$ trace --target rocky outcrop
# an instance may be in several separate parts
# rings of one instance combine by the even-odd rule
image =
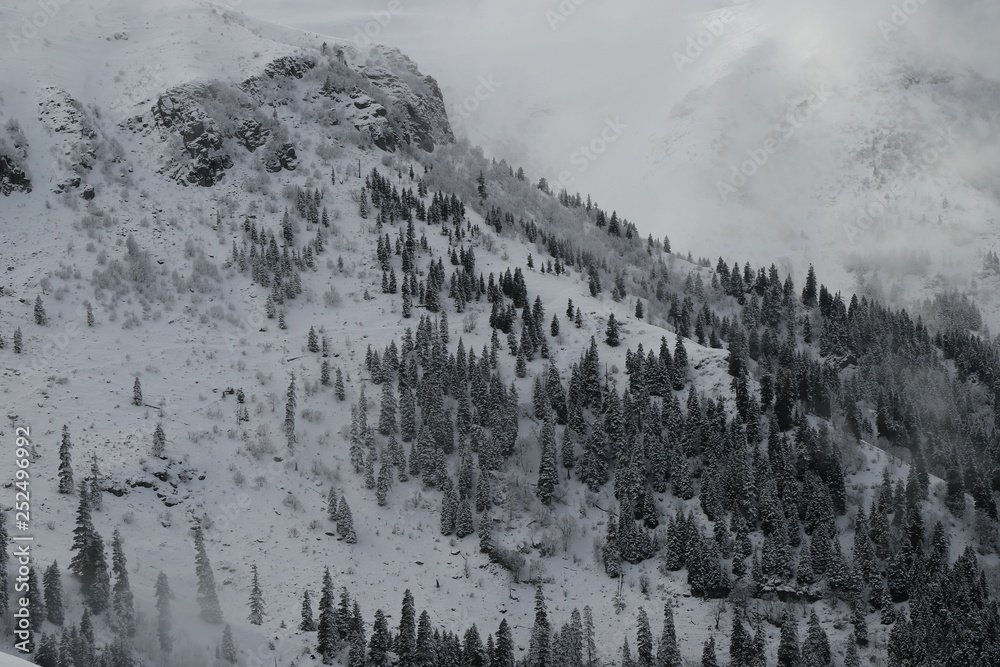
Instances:
[[[159,97],[151,110],[152,117],[156,125],[163,130],[179,135],[190,162],[173,171],[179,183],[209,187],[224,179],[225,171],[233,166],[233,158],[224,151],[224,137],[215,120],[203,108],[201,101],[214,92],[203,85],[190,85],[172,89]]]
[[[31,183],[24,170],[15,163],[10,156],[4,155],[0,155],[0,194],[7,196],[14,192],[31,193]]]
[[[415,63],[397,49],[383,48],[382,53],[387,65],[366,65],[362,72],[369,81],[390,99],[390,111],[405,131],[401,139],[407,143],[414,143],[426,152],[432,152],[436,144],[451,143],[455,139],[448,120],[442,93],[435,79],[422,74]]]
[[[38,103],[40,120],[46,128],[61,139],[63,156],[58,163],[61,173],[57,173],[55,191],[62,192],[80,187],[92,169],[97,159],[96,145],[98,136],[90,119],[81,104],[62,89],[55,87],[45,87]]]

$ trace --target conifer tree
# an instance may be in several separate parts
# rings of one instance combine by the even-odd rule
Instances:
[[[338,534],[342,537],[347,544],[355,544],[357,539],[353,523],[353,518],[351,510],[346,501],[346,496],[342,496],[338,510],[337,527]]]
[[[803,664],[818,667],[832,667],[832,657],[828,638],[821,626],[814,608],[810,614],[806,638],[802,646],[802,653],[801,657]]]
[[[777,656],[777,663],[778,667],[805,667],[801,661],[800,649],[798,639],[797,623],[791,616],[786,609],[783,615],[781,629],[780,639]]]
[[[376,498],[378,506],[385,507],[388,503],[388,492],[391,486],[392,480],[392,468],[390,463],[384,460],[379,468],[378,477],[376,487]]]
[[[99,614],[107,608],[110,596],[110,580],[102,540],[92,524],[87,484],[81,480],[78,492],[80,496],[72,550],[76,552],[70,564],[70,571],[81,578],[81,591],[91,613]]]
[[[343,374],[341,369],[337,367],[335,374],[335,382],[334,387],[336,400],[342,402],[346,399],[346,393]]]
[[[87,326],[93,327],[95,323],[95,320],[92,305],[88,300],[84,303],[86,311],[86,318]]]
[[[46,614],[47,619],[55,625],[62,626],[64,621],[64,613],[61,575],[58,564],[55,560],[44,572],[43,580]],[[4,563],[0,562],[0,571],[7,572],[3,567]]]
[[[306,632],[314,631],[317,629],[312,610],[310,597],[308,589],[304,589],[301,608],[301,619],[297,629]]]
[[[309,352],[316,353],[320,351],[318,335],[317,334],[314,326],[310,326],[310,328],[307,337],[307,348]]]
[[[170,600],[173,598],[169,585],[167,576],[161,571],[158,576],[155,586],[156,605],[158,613],[157,630],[160,650],[168,655],[172,649],[173,641],[171,633],[172,629],[172,617]]]
[[[265,606],[263,598],[256,564],[254,563],[251,570],[252,574],[250,595],[248,600],[249,608],[249,613],[248,620],[252,625],[262,625]]]
[[[530,637],[527,661],[528,667],[548,667],[550,663],[551,628],[547,616],[547,612],[542,587],[538,584],[535,591],[535,618]]]
[[[142,406],[144,401],[143,400],[143,395],[141,386],[140,381],[138,377],[136,377],[134,382],[133,389],[133,396],[132,401],[134,406]]]
[[[369,663],[374,667],[382,667],[386,664],[387,654],[391,647],[391,638],[386,617],[382,609],[377,609],[375,614],[371,637],[369,643]]]
[[[644,608],[640,608],[637,621],[637,644],[636,667],[654,667],[653,650],[653,639],[648,617]]]
[[[286,398],[285,417],[283,427],[284,432],[286,436],[288,448],[292,448],[296,442],[295,429],[295,411],[297,402],[296,398],[295,379],[293,375],[286,393]]]
[[[556,460],[556,454],[555,431],[551,414],[546,417],[540,437],[541,457],[536,488],[536,494],[543,504],[550,505],[555,487],[559,482],[559,478]]]
[[[408,587],[404,592],[398,631],[395,643],[395,653],[399,656],[400,667],[411,667],[415,666],[416,638],[416,621],[414,599]]]
[[[48,320],[44,306],[40,295],[37,295],[34,305],[34,320],[36,325],[43,326],[47,325]]]
[[[459,500],[458,510],[455,525],[455,534],[460,539],[473,533],[474,529],[471,504],[470,498],[466,497]]]
[[[701,667],[718,667],[718,663],[715,644],[714,636],[710,636],[708,640],[704,643],[701,662]]]
[[[163,457],[165,446],[165,435],[162,422],[158,422],[154,430],[153,437],[153,442],[151,450],[151,454],[155,457],[159,458]]]
[[[137,626],[133,595],[130,585],[122,539],[119,531],[115,529],[112,540],[112,568],[115,579],[113,590],[113,609],[118,632],[130,637],[135,635]]]
[[[606,343],[612,347],[617,347],[620,343],[620,336],[619,325],[613,313],[611,313],[608,318],[606,330]]]
[[[64,425],[62,431],[62,436],[59,453],[60,462],[58,470],[59,482],[58,491],[62,494],[72,494],[74,490],[74,485],[71,454],[72,443],[71,442],[68,426]]]
[[[220,623],[222,619],[222,612],[217,595],[214,576],[205,546],[201,525],[194,527],[193,533],[195,550],[196,574],[198,579],[197,594],[198,602],[201,610],[200,615],[203,620],[210,623]]]
[[[21,354],[23,351],[23,338],[22,333],[20,327],[17,327],[13,335],[13,350],[15,354]]]
[[[656,667],[682,667],[682,661],[677,641],[673,610],[669,601],[664,604],[664,620],[663,627],[658,646],[656,656]]]
[[[337,628],[332,578],[330,574],[329,567],[325,567],[322,586],[322,592],[319,604],[319,618],[317,630],[317,640],[316,651],[320,654],[323,664],[331,664],[339,642],[339,632]]]
[[[322,385],[327,387],[331,385],[330,368],[328,359],[324,359],[321,364],[321,376],[320,380]]]
[[[396,399],[391,382],[383,382],[382,387],[381,408],[379,422],[379,431],[382,435],[387,436],[397,432],[397,423],[396,419],[397,405]]]
[[[237,653],[232,634],[231,628],[229,624],[224,627],[220,649],[220,654],[222,659],[232,664],[236,664],[237,660]]]
[[[89,479],[89,499],[92,511],[101,511],[103,508],[103,490],[101,484],[102,475],[100,473],[96,451],[93,451],[91,459],[91,473]]]

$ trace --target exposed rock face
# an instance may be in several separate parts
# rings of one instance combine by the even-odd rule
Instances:
[[[30,193],[32,188],[31,183],[24,170],[18,165],[13,156],[0,154],[0,194],[7,196],[14,192]]]
[[[39,112],[39,120],[56,135],[60,135],[63,145],[63,153],[66,161],[60,160],[59,166],[64,172],[57,175],[55,192],[62,192],[79,187],[86,178],[97,160],[96,148],[97,132],[82,105],[65,91],[56,87],[45,87],[38,102]]]
[[[245,120],[235,132],[235,136],[242,146],[252,153],[258,148],[266,144],[271,132],[255,120]]]
[[[415,63],[397,49],[382,48],[382,53],[390,68],[378,65],[366,66],[362,72],[375,86],[388,95],[391,101],[390,108],[397,120],[406,130],[401,139],[407,143],[412,142],[427,152],[433,152],[435,145],[455,141],[446,113],[443,96],[434,77],[422,75]]]
[[[361,57],[322,55],[319,51],[280,57],[265,65],[259,75],[234,83],[220,81],[194,82],[174,87],[160,94],[148,112],[125,120],[120,127],[168,144],[157,152],[166,159],[160,172],[184,185],[215,186],[242,156],[253,153],[267,171],[295,170],[300,162],[294,140],[295,114],[313,113],[306,122],[318,116],[335,125],[345,123],[368,135],[377,148],[392,153],[402,145],[414,145],[430,153],[437,145],[454,141],[439,88],[432,78],[421,75],[415,64],[397,50],[383,50],[363,66],[351,64]]]
[[[232,158],[224,150],[224,138],[215,121],[202,106],[202,102],[214,93],[207,85],[196,85],[173,88],[159,97],[151,112],[156,126],[179,135],[190,160],[188,166],[180,165],[174,172],[178,181],[183,184],[194,184],[206,187],[214,185],[224,178],[225,170],[233,166]]]
[[[264,166],[267,171],[273,173],[283,170],[294,171],[298,164],[296,150],[292,144],[285,143],[279,146],[265,158]]]

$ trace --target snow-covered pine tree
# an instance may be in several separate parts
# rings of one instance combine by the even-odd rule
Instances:
[[[396,417],[397,409],[397,403],[391,382],[384,382],[382,386],[381,407],[378,430],[384,437],[397,432],[397,421]]]
[[[48,322],[47,315],[40,295],[37,295],[34,305],[34,320],[37,326],[46,326]]]
[[[683,663],[681,657],[677,641],[673,610],[669,601],[664,604],[664,618],[663,627],[659,641],[656,656],[656,663],[657,667],[682,667]]]
[[[237,664],[237,651],[234,642],[230,625],[228,624],[224,627],[220,648],[220,657],[224,660],[232,664]]]
[[[158,614],[157,623],[157,633],[161,652],[167,654],[171,652],[173,644],[172,631],[172,614],[170,601],[173,597],[167,577],[161,570],[158,575],[155,586],[156,605]]]
[[[159,458],[163,457],[165,446],[165,433],[161,422],[158,421],[153,434],[151,452],[152,456]]]
[[[96,450],[92,452],[89,482],[89,500],[92,511],[101,511],[103,508],[103,491],[101,482],[102,476],[99,467]]]
[[[133,393],[132,402],[134,406],[142,406],[144,401],[143,400],[143,394],[140,381],[138,377],[136,377],[134,382],[133,389]]]
[[[23,351],[23,338],[21,328],[17,327],[14,333],[12,338],[13,342],[13,350],[15,354],[21,354]]]
[[[541,585],[537,585],[535,591],[535,617],[529,641],[529,647],[526,665],[530,667],[548,667],[550,663],[551,630],[547,615],[546,605]]]
[[[607,322],[605,342],[611,347],[617,347],[620,343],[620,329],[619,324],[614,315],[614,313],[610,313]]]
[[[308,589],[304,589],[301,608],[301,619],[298,628],[301,631],[308,632],[315,631],[317,628],[313,615],[310,596]]]
[[[455,524],[455,534],[460,539],[474,532],[474,527],[472,515],[471,502],[467,496],[466,498],[460,499]]]
[[[290,381],[286,394],[285,416],[283,426],[283,431],[286,435],[287,445],[289,449],[293,448],[296,441],[295,430],[295,413],[297,401],[296,396],[295,379],[293,375]]]
[[[78,489],[79,499],[73,544],[71,550],[76,552],[70,564],[70,571],[81,578],[81,591],[89,609],[96,614],[103,612],[108,606],[110,595],[110,580],[102,540],[92,524],[88,489],[85,481],[81,481]]]
[[[334,599],[334,592],[332,578],[330,574],[329,567],[325,567],[322,585],[322,592],[319,604],[319,619],[317,629],[316,651],[320,654],[323,664],[331,664],[338,647],[340,640],[339,631],[337,627]]]
[[[68,425],[64,425],[62,431],[62,435],[59,453],[59,457],[60,461],[58,471],[59,482],[58,489],[60,494],[72,494],[74,491],[74,485],[71,452],[72,445]]]
[[[210,623],[220,623],[222,619],[222,612],[217,595],[214,576],[205,546],[202,528],[199,524],[193,531],[193,535],[195,550],[196,573],[198,581],[198,588],[197,598],[201,610],[200,615],[203,620]]]
[[[46,613],[46,618],[55,625],[62,626],[64,621],[64,612],[61,576],[58,563],[55,561],[45,569],[43,576],[43,583]],[[0,571],[7,572],[1,567],[6,563],[0,562]],[[1,539],[0,546],[5,546]]]
[[[252,575],[251,582],[251,589],[248,602],[249,610],[248,621],[254,625],[262,625],[265,607],[256,563],[253,563],[251,570]]]
[[[550,414],[546,416],[540,437],[541,457],[536,488],[536,494],[543,504],[547,505],[551,503],[554,490],[559,481],[559,477],[556,459],[556,451],[555,432],[552,415]]]
[[[344,540],[348,544],[355,544],[357,539],[353,523],[353,517],[345,496],[341,496],[341,500],[338,510],[337,527],[338,533]]]
[[[130,637],[135,635],[137,624],[133,595],[130,585],[122,538],[120,532],[116,529],[113,534],[112,543],[112,569],[115,579],[112,594],[112,608],[114,612],[116,629],[120,633]]]

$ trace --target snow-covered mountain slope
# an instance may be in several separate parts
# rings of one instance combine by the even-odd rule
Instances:
[[[645,233],[669,234],[676,245],[702,256],[744,257],[755,264],[782,259],[787,269],[802,273],[811,262],[839,289],[860,289],[879,282],[884,293],[909,306],[949,283],[978,293],[994,328],[1000,317],[990,296],[994,282],[970,284],[969,267],[980,268],[982,252],[996,248],[998,213],[996,183],[1000,157],[997,129],[996,7],[987,2],[873,3],[862,0],[819,6],[781,0],[730,3],[674,2],[653,6],[639,0],[611,3],[577,2],[440,3],[400,4],[391,13],[380,3],[346,2],[332,13],[322,2],[299,0],[279,9],[267,0],[248,0],[240,7],[253,15],[365,44],[372,41],[398,45],[437,74],[458,129],[491,154],[524,165],[533,179],[543,176],[607,203],[612,202]],[[625,127],[606,147],[599,139],[609,118]]]
[[[317,599],[324,566],[362,603],[366,624],[381,607],[394,627],[405,588],[440,629],[463,633],[474,622],[485,636],[506,618],[522,655],[535,614],[532,583],[517,582],[481,552],[476,539],[440,535],[441,492],[413,480],[392,485],[386,508],[351,466],[350,404],[379,396],[365,363],[367,348],[382,350],[416,327],[421,310],[406,319],[400,296],[383,293],[375,230],[392,238],[407,228],[392,212],[361,214],[373,169],[402,191],[431,188],[418,202],[432,208],[439,192],[458,192],[468,206],[464,225],[415,223],[421,282],[428,280],[428,259],[443,259],[450,275],[455,248],[474,248],[476,272],[488,276],[521,267],[548,318],[558,315],[563,327],[546,343],[564,383],[592,338],[603,341],[610,314],[622,323],[622,347],[600,346],[601,369],[612,386],[627,387],[625,348],[677,349],[666,301],[643,296],[649,316],[636,318],[636,297],[655,293],[657,280],[686,295],[699,291],[690,275],[711,284],[711,271],[654,248],[612,238],[583,218],[454,139],[439,86],[396,50],[366,48],[256,21],[223,4],[169,0],[151,9],[121,0],[59,4],[52,16],[31,24],[34,8],[3,12],[0,33],[20,35],[0,63],[0,123],[10,194],[0,199],[4,269],[0,300],[4,405],[11,423],[0,432],[9,441],[20,424],[31,427],[34,554],[38,565],[70,563],[77,497],[57,492],[61,428],[70,428],[77,481],[87,476],[95,453],[104,476],[103,507],[93,523],[106,540],[119,529],[141,621],[134,648],[158,661],[153,590],[159,571],[167,574],[176,595],[173,664],[212,664],[222,628],[198,621],[192,525],[202,524],[223,607],[244,664],[314,664],[315,635],[296,630],[302,591]],[[695,659],[712,628],[729,628],[733,611],[691,595],[684,572],[659,572],[657,558],[627,567],[617,610],[616,587],[595,556],[615,496],[609,483],[595,494],[578,481],[566,482],[552,510],[535,500],[540,424],[531,407],[532,379],[549,365],[536,357],[521,379],[504,340],[498,370],[520,395],[517,452],[497,479],[495,529],[499,544],[526,556],[525,574],[543,585],[549,612],[557,624],[587,604],[597,617],[596,640],[604,659],[613,660],[640,607],[650,612],[657,633],[664,603],[674,605],[683,657]],[[300,273],[302,292],[274,319],[265,316],[270,290],[238,267],[251,228],[276,234],[291,255],[321,237],[324,247]],[[688,341],[686,388],[735,403],[725,350]],[[520,218],[568,243],[611,284],[620,275],[629,297],[612,300],[610,284],[594,295],[579,260],[563,272],[541,271],[545,243],[530,241]],[[846,466],[852,502],[867,502],[883,468],[903,479],[908,471],[874,448],[859,450]],[[449,314],[448,336],[478,354],[491,342],[490,307],[484,298]],[[352,507],[358,543],[337,539],[325,505],[331,489]],[[833,599],[816,606],[840,656],[851,610]],[[268,607],[263,627],[245,621],[251,566],[258,567]],[[927,514],[950,527],[953,557],[966,545],[974,519],[952,519],[934,501]],[[698,501],[662,493],[655,500],[664,515],[702,514]],[[287,449],[282,428],[286,389],[296,378],[295,446]],[[345,402],[320,382],[323,359],[346,376]],[[67,617],[76,624],[84,611],[76,579],[66,576]],[[310,191],[328,224],[295,211]],[[329,341],[329,357],[306,348],[311,326]],[[156,423],[167,433],[164,458],[150,453]],[[487,211],[494,205],[513,216],[497,234]],[[889,630],[873,626],[871,654],[880,656]],[[472,165],[491,172],[481,204]],[[569,298],[581,311],[579,329],[563,316]],[[239,421],[234,391],[244,391],[249,422]],[[778,627],[765,624],[769,657],[777,650]],[[847,517],[836,520],[846,549],[852,529]],[[49,322],[41,326],[32,310],[40,296]],[[14,330],[23,332],[23,355],[11,351]],[[97,625],[100,644],[113,636],[107,623]],[[141,405],[132,404],[135,378],[143,391]],[[933,480],[933,499],[943,496],[941,480]]]

